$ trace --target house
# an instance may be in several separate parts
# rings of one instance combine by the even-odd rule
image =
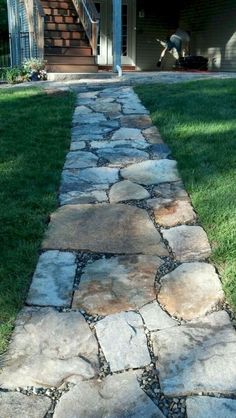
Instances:
[[[12,65],[19,65],[25,58],[36,57],[41,57],[47,60],[48,70],[54,72],[95,72],[112,68],[116,71],[121,64],[124,69],[137,70],[156,70],[156,64],[161,51],[161,46],[157,43],[156,38],[164,39],[179,27],[191,33],[191,55],[203,55],[209,59],[209,70],[216,71],[236,71],[236,0],[171,0],[167,1],[133,0],[8,0],[8,9],[11,55]],[[173,59],[170,54],[163,64],[162,69],[171,69],[173,65]]]

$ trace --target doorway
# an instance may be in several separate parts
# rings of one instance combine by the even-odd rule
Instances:
[[[111,66],[113,63],[112,40],[113,33],[112,32],[112,0],[99,0],[95,1],[95,5],[100,15],[100,31],[98,41],[98,65],[105,66]],[[121,58],[122,65],[128,65],[135,66],[136,36],[136,0],[123,0],[122,3],[122,60]]]

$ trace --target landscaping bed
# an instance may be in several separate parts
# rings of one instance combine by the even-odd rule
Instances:
[[[159,129],[165,142],[172,148],[172,157],[176,159],[187,190],[190,195],[201,224],[207,232],[213,250],[211,259],[220,273],[227,299],[236,312],[236,86],[235,79],[229,80],[213,80],[189,82],[172,85],[148,85],[135,88],[145,106],[150,110],[153,121]]]
[[[44,231],[47,226],[49,215],[57,207],[57,196],[63,164],[70,142],[70,131],[72,114],[74,103],[74,97],[71,93],[55,91],[44,91],[34,88],[11,89],[0,89],[0,243],[0,352],[4,352],[17,313],[22,306],[29,287],[30,281],[35,268]]]

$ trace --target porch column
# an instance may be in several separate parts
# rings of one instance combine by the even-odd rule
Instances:
[[[121,66],[121,49],[122,29],[122,0],[113,0],[113,71],[117,73],[117,66]]]

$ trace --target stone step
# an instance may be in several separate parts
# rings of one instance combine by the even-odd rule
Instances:
[[[51,64],[47,65],[47,71],[57,73],[96,73],[98,70],[98,66],[95,64],[83,64],[79,65],[73,64],[69,64],[53,63],[55,64]]]
[[[77,17],[77,12],[76,14],[75,10],[71,9],[51,8],[49,6],[45,6],[44,8],[44,12],[46,17],[49,16],[69,16]]]

